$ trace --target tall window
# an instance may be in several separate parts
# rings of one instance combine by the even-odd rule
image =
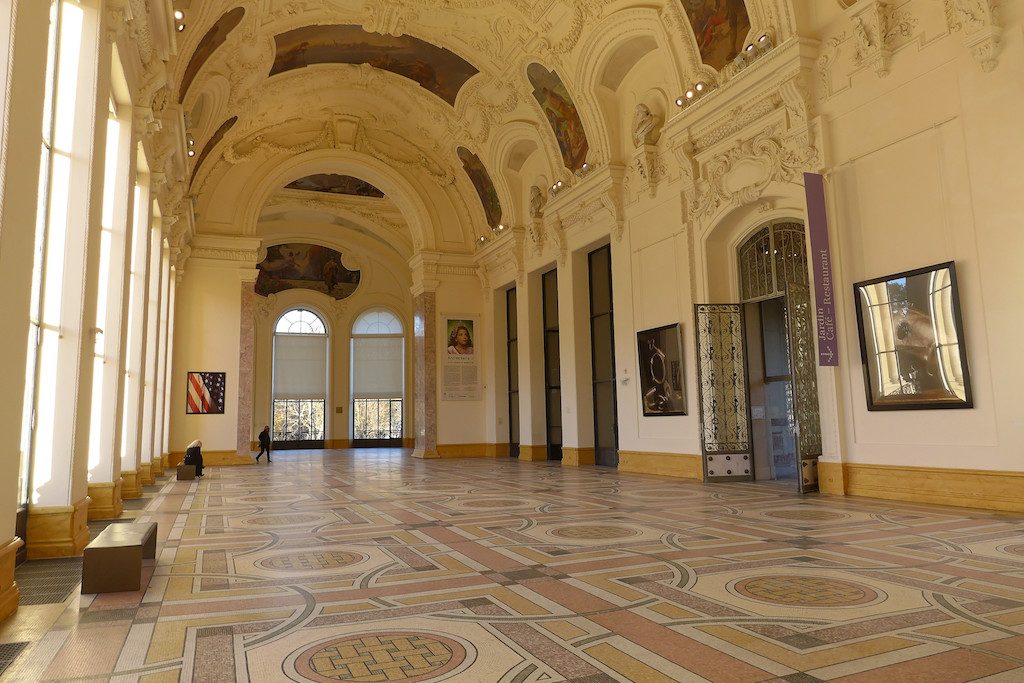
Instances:
[[[322,447],[325,436],[325,410],[327,394],[328,348],[328,333],[326,325],[318,315],[308,310],[297,309],[286,312],[279,320],[275,328],[273,380],[273,438],[276,443],[301,447]]]
[[[50,9],[40,153],[40,170],[34,255],[22,438],[23,468],[22,484],[27,495],[29,462],[33,463],[38,486],[51,479],[49,456],[37,463],[30,453],[51,453],[53,449],[52,411],[58,391],[66,391],[57,378],[57,352],[62,329],[61,314],[66,255],[76,247],[69,243],[69,211],[76,137],[76,110],[79,98],[79,66],[81,61],[84,14],[83,9],[69,0],[51,0]]]
[[[399,445],[403,435],[404,403],[404,331],[401,321],[391,312],[381,309],[367,311],[354,322],[352,335],[352,354],[353,440],[356,445]]]

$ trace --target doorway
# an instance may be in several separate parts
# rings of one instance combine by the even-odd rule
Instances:
[[[544,332],[545,401],[548,460],[562,461],[562,436],[559,332],[558,293],[557,268],[541,275],[542,285],[542,309]]]
[[[817,361],[804,225],[795,220],[779,220],[760,226],[737,250],[740,304],[698,304],[695,308],[703,456],[705,481],[794,481],[800,492],[817,491],[817,461],[822,451],[817,382]]]

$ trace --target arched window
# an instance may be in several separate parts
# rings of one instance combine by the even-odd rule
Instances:
[[[305,309],[293,309],[281,316],[275,328],[273,374],[273,439],[279,448],[323,448],[325,436],[325,411],[327,396],[327,384],[329,339],[326,324],[317,314]]]
[[[384,309],[374,309],[364,313],[353,323],[352,351],[353,446],[401,446],[404,411],[404,327],[396,315]]]

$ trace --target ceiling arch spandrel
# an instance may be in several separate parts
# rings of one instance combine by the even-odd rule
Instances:
[[[178,101],[182,103],[188,90],[195,78],[211,56],[226,42],[229,35],[240,23],[245,14],[245,7],[237,7],[222,15],[202,37],[192,53],[183,74],[178,93]]]

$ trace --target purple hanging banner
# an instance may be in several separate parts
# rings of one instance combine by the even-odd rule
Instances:
[[[839,362],[832,269],[823,177],[819,174],[805,173],[804,176],[811,251],[810,259],[815,291],[818,340],[818,365],[837,367]]]

